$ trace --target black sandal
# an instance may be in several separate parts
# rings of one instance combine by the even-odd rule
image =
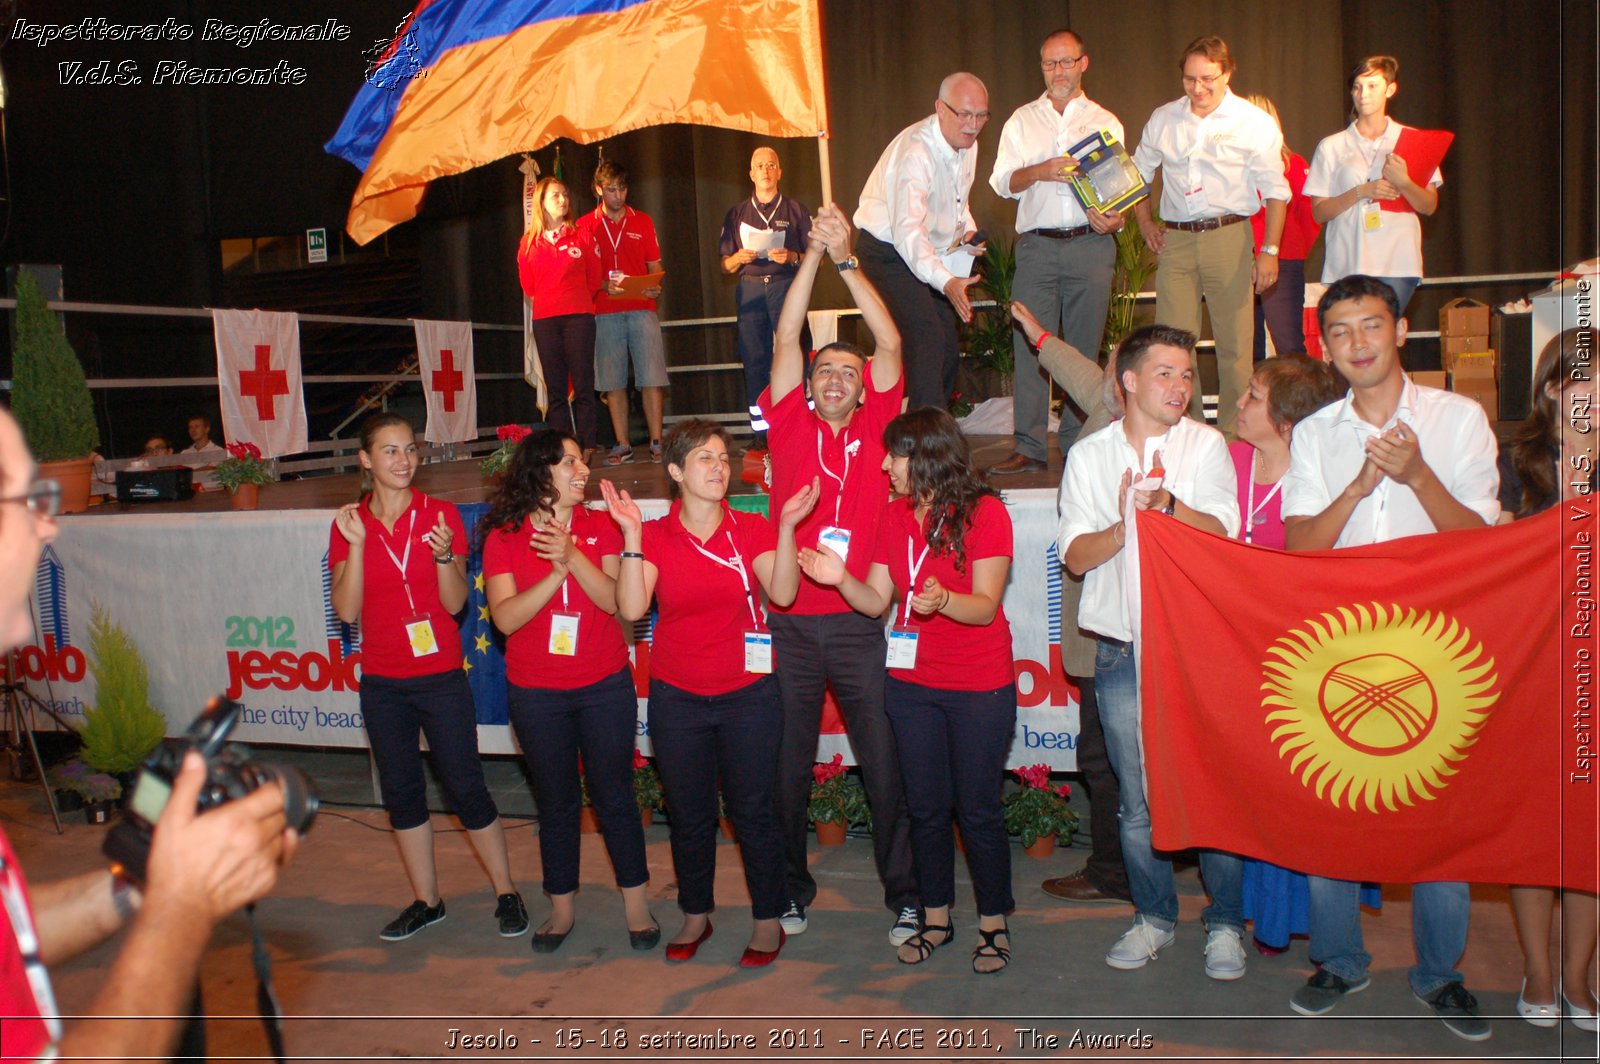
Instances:
[[[911,946],[917,953],[916,959],[910,960],[897,955],[897,959],[904,964],[919,964],[927,960],[937,948],[950,942],[953,938],[953,920],[944,925],[925,925],[922,930],[908,938],[901,946]],[[926,936],[929,932],[942,933],[945,937],[939,942],[930,941]]]
[[[1003,970],[1009,963],[1011,952],[1009,948],[997,944],[995,940],[1000,935],[1009,935],[1009,927],[1003,927],[998,929],[990,930],[979,929],[979,934],[982,941],[973,951],[972,960],[974,972],[978,974],[995,974]],[[979,958],[998,958],[1002,963],[998,967],[991,969],[980,969],[977,964]]]

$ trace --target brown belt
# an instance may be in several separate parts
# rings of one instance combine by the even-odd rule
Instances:
[[[1029,231],[1030,233],[1054,239],[1066,240],[1093,233],[1092,226],[1086,225],[1076,227],[1061,229],[1042,228]]]
[[[1188,222],[1166,221],[1165,226],[1170,229],[1185,232],[1199,232],[1215,230],[1247,220],[1245,216],[1229,214],[1220,217]]]

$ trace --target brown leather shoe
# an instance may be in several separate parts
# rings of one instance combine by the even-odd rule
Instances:
[[[989,466],[985,471],[985,475],[1007,475],[1020,473],[1045,472],[1047,468],[1046,462],[1030,458],[1019,452],[1015,452],[1009,457],[994,465]]]
[[[1128,904],[1125,900],[1106,893],[1102,891],[1089,882],[1083,869],[1069,875],[1045,880],[1041,885],[1042,890],[1053,897],[1067,901],[1090,903],[1105,903]]]

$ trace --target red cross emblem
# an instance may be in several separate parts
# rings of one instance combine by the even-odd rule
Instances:
[[[442,368],[432,374],[430,380],[430,389],[442,395],[445,413],[455,413],[455,395],[463,390],[464,384],[463,374],[453,366],[453,349],[444,348],[440,350]]]
[[[255,346],[255,369],[239,371],[239,392],[242,396],[255,399],[258,419],[262,421],[274,421],[276,416],[274,396],[289,394],[286,370],[271,369],[271,345],[260,344]]]

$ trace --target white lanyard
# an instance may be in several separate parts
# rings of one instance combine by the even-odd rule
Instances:
[[[731,560],[720,557],[705,549],[690,532],[691,544],[699,553],[721,566],[732,570],[738,574],[744,591],[746,602],[751,614],[753,623],[757,630],[761,630],[761,622],[757,613],[747,571],[740,553],[734,541],[731,530],[727,530],[725,535],[734,553]]]
[[[626,230],[627,214],[625,207],[622,222],[613,236],[608,216],[598,207],[596,212],[613,250],[612,268],[618,268],[620,260],[620,241]]]
[[[40,945],[22,889],[20,881],[12,863],[0,858],[0,897],[9,920],[37,1011],[54,1043],[63,1036],[58,1009],[46,969],[39,955]]]
[[[835,501],[835,526],[839,522],[844,491],[849,474],[851,461],[850,441],[847,428],[844,434],[844,474],[835,474],[823,459],[823,435],[826,429],[820,424],[817,429],[817,456],[818,464],[822,472],[838,485],[838,494]]]
[[[773,202],[771,210],[763,215],[759,204],[753,195],[751,202],[756,214],[761,218],[766,229],[772,229],[772,221],[781,205],[782,197],[781,192]]]
[[[1271,490],[1263,499],[1259,507],[1255,503],[1255,474],[1259,452],[1252,451],[1247,498],[1247,514],[1244,527],[1245,531],[1244,539],[1247,544],[1253,543],[1253,528],[1256,516],[1277,495],[1282,483],[1282,478],[1275,482]]]
[[[942,516],[918,557],[912,559],[914,535],[907,533],[907,556],[909,575],[907,588],[904,593],[904,624],[909,626],[912,610],[911,600],[918,590],[917,578],[931,548],[931,538],[936,538],[942,526],[943,518]]]
[[[560,585],[563,612],[570,612],[568,586],[568,582],[570,578],[570,568],[569,572],[564,576]],[[570,537],[572,532],[573,524],[573,519],[569,517],[569,521],[565,530],[566,534]]]
[[[386,539],[380,532],[379,540],[400,573],[401,581],[413,615],[417,612],[407,577],[407,568],[410,554],[417,511],[418,507],[413,506],[410,512],[408,528],[405,540],[406,545],[403,556],[396,556]]]

